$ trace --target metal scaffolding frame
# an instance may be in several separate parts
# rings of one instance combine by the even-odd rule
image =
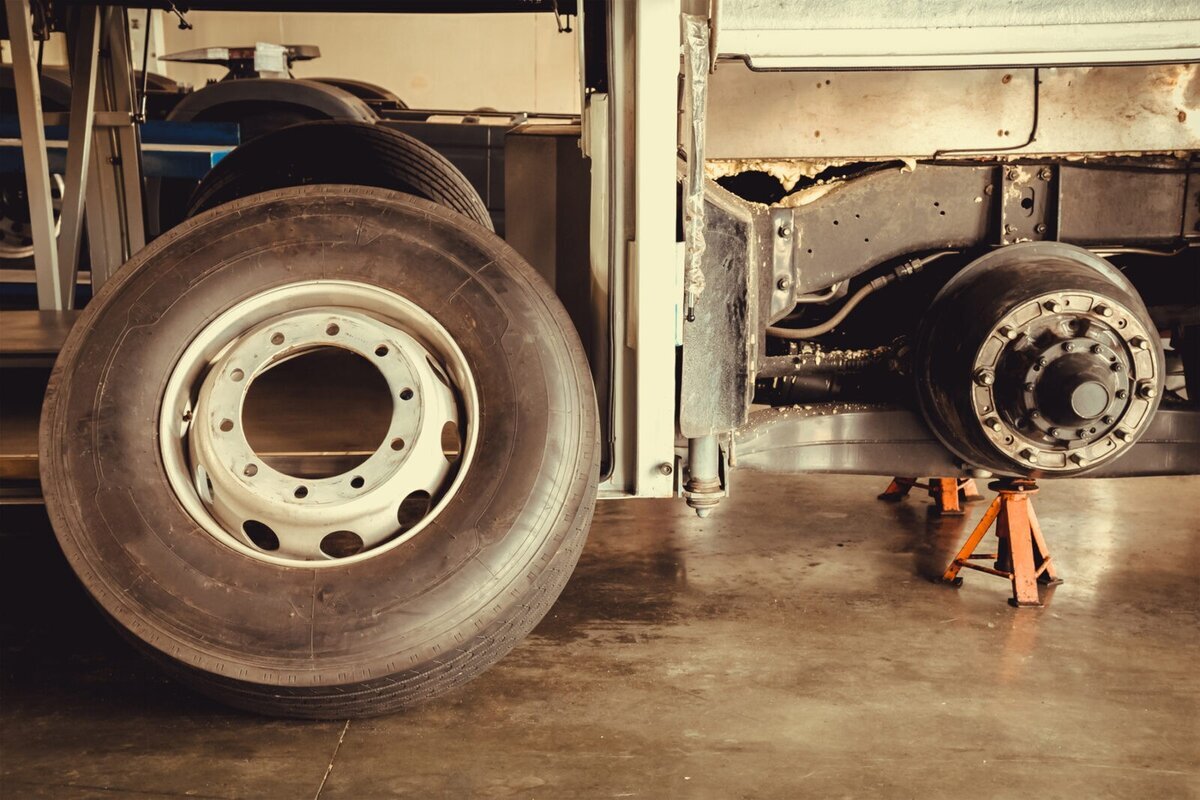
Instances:
[[[39,309],[57,311],[73,309],[83,229],[87,226],[93,291],[99,289],[123,262],[145,244],[144,208],[130,43],[126,9],[87,5],[71,9],[66,30],[72,88],[68,127],[66,180],[59,219],[55,220],[45,126],[50,120],[43,112],[30,0],[4,0],[12,51],[23,160],[29,204]]]

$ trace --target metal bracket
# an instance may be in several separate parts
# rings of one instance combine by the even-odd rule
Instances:
[[[1022,241],[1056,240],[1058,228],[1058,171],[1055,165],[1018,165],[1012,164],[1001,167],[1000,244],[1011,244]]]
[[[773,320],[790,310],[794,304],[793,253],[800,234],[799,226],[795,225],[793,210],[786,208],[773,208],[770,213],[770,228],[773,238],[771,288],[769,318]]]

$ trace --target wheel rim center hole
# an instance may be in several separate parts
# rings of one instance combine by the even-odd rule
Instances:
[[[298,478],[328,478],[359,467],[385,443],[393,415],[393,402],[386,379],[374,364],[356,353],[336,346],[318,346],[280,361],[255,377],[247,388],[242,411],[242,427],[248,443],[259,459],[279,472]]]

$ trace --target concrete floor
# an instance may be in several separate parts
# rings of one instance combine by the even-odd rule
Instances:
[[[0,795],[6,797],[421,798],[603,798],[991,797],[1002,798],[1200,797],[1200,478],[1051,482],[1038,497],[1038,512],[1066,581],[1040,610],[1011,610],[1003,580],[971,572],[957,591],[925,579],[941,569],[982,507],[957,520],[929,516],[923,496],[893,506],[873,500],[886,481],[818,476],[783,478],[737,473],[734,497],[704,521],[673,500],[602,503],[580,566],[558,604],[536,633],[493,670],[452,697],[392,718],[317,724],[269,720],[230,712],[171,684],[136,657],[109,631],[69,576],[40,511],[5,510],[0,729]]]

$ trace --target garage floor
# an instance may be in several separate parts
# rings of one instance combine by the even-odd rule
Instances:
[[[673,500],[602,504],[580,567],[561,600],[535,634],[491,672],[450,698],[403,715],[354,722],[304,723],[268,720],[230,712],[169,683],[127,650],[75,586],[54,546],[42,511],[3,508],[3,614],[0,796],[11,797],[377,798],[390,796],[516,798],[1010,797],[1015,798],[1200,797],[1200,478],[1070,482],[1046,485],[1036,506],[1066,581],[1040,610],[1012,610],[1003,580],[971,572],[961,591],[930,583],[983,508],[974,505],[966,519],[929,517],[923,496],[893,507],[873,499],[887,481],[830,477],[775,478],[738,472],[734,497],[704,521]]]

